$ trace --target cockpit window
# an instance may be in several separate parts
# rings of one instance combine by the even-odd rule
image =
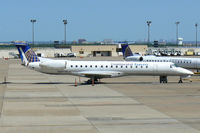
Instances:
[[[178,67],[174,64],[171,64],[170,67],[171,68],[173,68]]]

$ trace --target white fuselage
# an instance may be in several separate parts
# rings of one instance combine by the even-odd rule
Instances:
[[[93,75],[99,78],[107,78],[124,76],[129,75],[148,75],[167,76],[185,76],[194,74],[190,71],[179,67],[176,67],[173,63],[167,62],[161,62],[163,63],[155,62],[137,62],[117,61],[80,61],[60,60],[46,60],[48,61],[38,62],[33,62],[29,63],[28,67],[41,72],[51,74],[65,74],[81,76],[90,77]]]
[[[139,57],[133,56],[128,56],[130,57],[126,57],[125,60],[128,61],[137,61],[152,62],[172,62],[178,66],[185,68],[192,69],[200,69],[200,58],[193,58],[177,57],[164,57],[148,56],[137,56]]]

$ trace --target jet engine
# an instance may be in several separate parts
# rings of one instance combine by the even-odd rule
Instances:
[[[62,70],[66,68],[66,62],[65,61],[61,61],[53,60],[55,61],[50,60],[52,61],[45,61],[40,63],[39,66],[43,69],[47,69],[58,70]]]
[[[141,56],[128,56],[130,57],[126,57],[125,60],[128,61],[143,61],[143,57]]]

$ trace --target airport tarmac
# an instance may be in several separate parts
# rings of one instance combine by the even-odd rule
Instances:
[[[0,59],[0,133],[57,133],[142,133],[196,133],[200,133],[200,81],[198,76],[193,77],[194,81],[190,82],[188,79],[181,84],[178,84],[179,77],[168,77],[169,83],[167,84],[159,84],[159,78],[155,76],[134,76],[106,79],[102,79],[100,84],[96,84],[95,86],[83,84],[79,85],[79,78],[74,76],[62,75],[49,75],[30,70],[20,65],[20,61],[12,59],[8,60]],[[80,78],[81,82],[86,81],[88,78]],[[75,78],[78,83],[77,87],[74,86]],[[3,84],[5,77],[7,84]],[[97,58],[87,58],[92,60]],[[118,59],[109,59],[113,61]]]

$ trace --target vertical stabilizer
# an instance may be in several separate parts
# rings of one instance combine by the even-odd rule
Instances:
[[[23,64],[27,66],[29,64],[27,63],[34,62],[38,62],[40,61],[36,54],[35,53],[26,42],[22,41],[17,41],[15,42],[14,43],[14,44],[17,48],[20,55],[21,60]]]
[[[133,56],[133,54],[129,46],[126,44],[127,45],[122,45],[122,49],[123,57],[125,58],[129,56]]]

